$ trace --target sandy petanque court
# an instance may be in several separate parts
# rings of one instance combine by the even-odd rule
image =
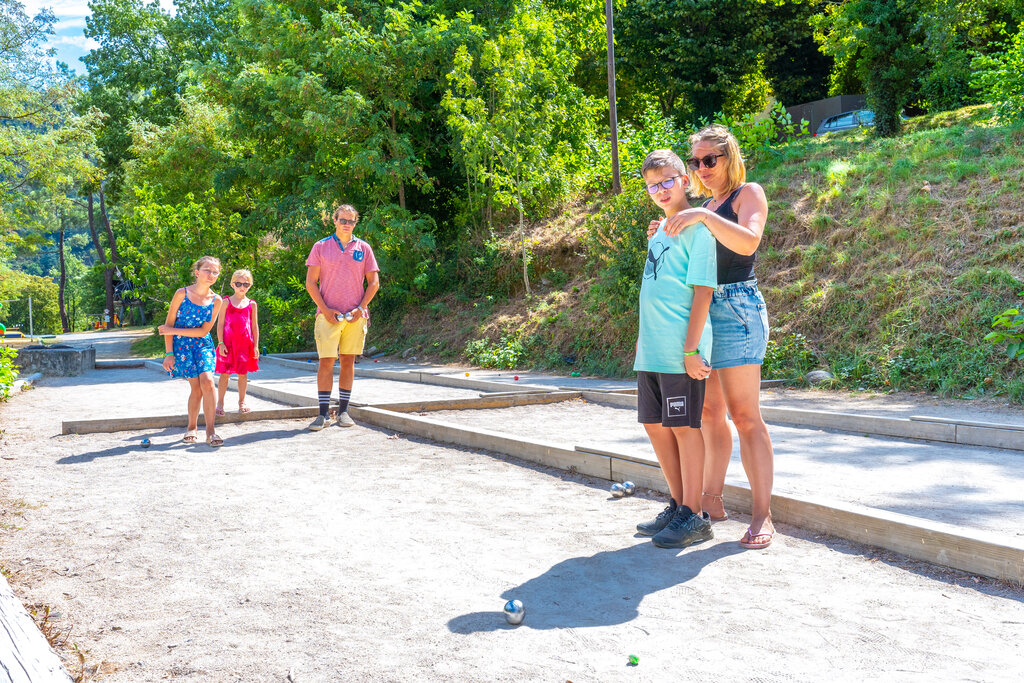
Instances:
[[[636,522],[661,510],[661,497],[609,498],[605,481],[365,426],[310,433],[305,418],[222,425],[225,447],[185,446],[177,429],[60,436],[62,419],[181,413],[184,383],[166,382],[148,370],[118,370],[44,381],[0,407],[0,502],[3,526],[0,560],[17,595],[28,605],[46,605],[104,681],[619,681],[1018,680],[1024,648],[1024,590],[785,526],[768,551],[743,551],[736,543],[747,520],[741,516],[715,526],[716,539],[680,552],[658,549],[632,531]],[[500,608],[511,597],[524,601],[527,619],[518,628],[506,624]],[[386,395],[389,383],[375,382],[374,395]],[[536,406],[531,419],[543,420],[543,406]]]

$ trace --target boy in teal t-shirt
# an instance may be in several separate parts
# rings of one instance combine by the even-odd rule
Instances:
[[[655,546],[681,548],[713,537],[710,522],[701,505],[705,445],[700,431],[706,379],[711,369],[704,359],[711,357],[712,331],[707,317],[713,291],[717,284],[716,241],[703,223],[695,223],[673,238],[664,234],[664,221],[649,241],[640,297],[640,320],[634,369],[638,374],[638,419],[648,434],[672,496],[670,504],[652,520],[636,525],[640,533],[653,536]],[[651,200],[669,217],[690,207],[685,190],[690,182],[683,161],[669,149],[651,151],[643,163],[642,172]]]

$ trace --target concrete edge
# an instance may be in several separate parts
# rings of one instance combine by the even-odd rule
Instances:
[[[915,421],[954,424],[961,426],[984,428],[1000,429],[1024,432],[1024,424],[1019,425],[1003,423],[997,423],[961,420],[957,419],[928,416],[921,416],[911,415],[908,420]]]
[[[515,406],[555,403],[580,398],[580,392],[539,392],[535,393],[524,393],[493,395],[484,394],[477,398],[438,399],[429,401],[382,404],[377,402],[366,406],[400,413],[429,412],[444,410],[479,409],[505,408]]]
[[[472,429],[436,420],[393,412],[376,407],[352,407],[349,412],[354,419],[383,428],[431,439],[441,442],[472,448],[494,451],[540,464],[608,480],[611,476],[610,458],[588,453],[579,453],[569,448],[541,441],[525,439],[487,430]]]
[[[111,369],[134,368],[142,368],[150,359],[139,358],[137,359],[98,359],[94,361],[94,369]]]
[[[187,427],[188,415],[162,415],[160,416],[149,416],[84,420],[70,420],[62,422],[62,435],[74,434],[107,433],[148,429],[157,429],[173,427]],[[252,421],[314,417],[318,414],[318,409],[315,405],[310,407],[294,407],[254,410],[246,414],[231,412],[217,417],[216,422],[220,424],[231,424]],[[201,413],[198,417],[198,426],[205,426],[205,418]]]
[[[36,682],[71,683],[72,679],[21,601],[14,593],[4,576],[0,576],[0,675],[12,683],[29,683]]]

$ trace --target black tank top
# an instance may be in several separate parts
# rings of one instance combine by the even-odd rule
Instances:
[[[747,281],[755,278],[754,265],[756,258],[756,253],[749,255],[740,255],[724,246],[716,240],[718,285]],[[728,198],[715,209],[714,213],[729,221],[738,223],[738,216],[732,205],[735,198],[743,186],[742,185],[730,194]],[[702,206],[706,207],[713,199],[708,199]]]

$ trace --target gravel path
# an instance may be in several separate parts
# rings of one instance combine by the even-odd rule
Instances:
[[[661,509],[659,501],[645,498],[608,499],[605,482],[364,427],[307,433],[304,420],[224,425],[225,447],[183,446],[174,431],[58,436],[61,417],[99,412],[158,414],[179,403],[173,384],[148,371],[97,371],[98,384],[52,379],[0,406],[0,504],[4,526],[0,563],[12,572],[10,583],[26,603],[51,605],[54,619],[109,681],[335,681],[621,681],[1016,680],[1024,647],[1023,590],[785,528],[768,552],[742,551],[736,544],[745,519],[715,525],[716,539],[680,553],[660,550],[632,533],[633,524]],[[500,605],[513,596],[526,603],[527,619],[518,629],[504,624]],[[625,666],[629,654],[640,657],[639,667]],[[145,435],[155,442],[148,450],[137,446]]]

